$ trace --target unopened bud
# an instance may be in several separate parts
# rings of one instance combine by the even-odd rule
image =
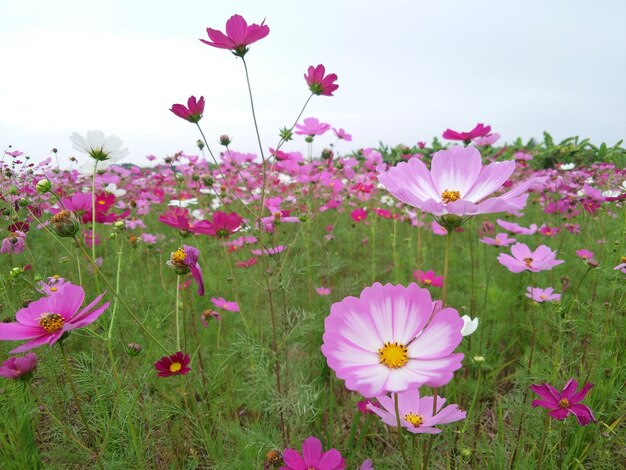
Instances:
[[[199,149],[199,150],[203,150],[203,149],[205,146],[204,142],[200,139],[197,140],[197,145]]]
[[[334,154],[335,153],[331,150],[327,148],[326,148],[321,151],[321,156],[324,160],[328,160],[333,158]]]
[[[484,356],[483,356],[478,355],[473,357],[473,361],[477,364],[481,364],[484,363],[485,359]]]
[[[14,279],[18,277],[23,273],[23,269],[20,267],[13,267],[9,273],[9,276]]]
[[[36,185],[36,189],[40,194],[44,194],[51,190],[52,186],[52,184],[48,179],[44,179],[39,181]]]
[[[202,180],[204,185],[208,187],[211,187],[214,183],[214,179],[211,177],[203,177]]]
[[[176,173],[176,181],[180,183],[184,182],[185,180],[185,176],[181,173]]]
[[[126,353],[131,357],[135,357],[139,355],[142,351],[142,346],[136,343],[129,343],[126,348]]]
[[[219,141],[220,145],[227,146],[232,142],[229,136],[225,134],[221,135],[220,134]]]
[[[285,141],[289,141],[293,139],[293,135],[292,130],[286,127],[280,129],[279,134],[280,138]]]
[[[67,209],[63,209],[53,216],[51,219],[55,232],[61,237],[72,237],[76,235],[80,228],[80,223],[75,214]]]

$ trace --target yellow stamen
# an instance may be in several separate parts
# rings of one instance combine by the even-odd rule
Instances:
[[[408,361],[408,349],[403,345],[396,342],[392,343],[388,342],[378,351],[380,362],[386,366],[393,369],[399,368],[405,365]]]
[[[523,259],[525,260],[523,260],[527,267],[531,268],[531,263],[533,262],[533,258],[529,257],[525,258]]]
[[[443,203],[445,204],[456,201],[457,200],[461,198],[460,192],[456,190],[449,190],[447,189],[443,191],[441,195]]]
[[[186,255],[184,249],[180,248],[181,249],[177,249],[171,256],[171,259],[174,264],[182,265],[184,263]]]
[[[48,313],[41,316],[39,320],[39,325],[48,333],[53,333],[63,328],[64,322],[65,324],[64,318],[57,314]]]
[[[423,418],[419,415],[412,413],[407,413],[403,418],[414,426],[414,427],[418,427],[423,424]]]
[[[566,398],[564,398],[559,401],[559,406],[562,408],[568,408],[570,405],[569,400]]]
[[[55,287],[51,287],[50,290],[51,292],[55,292],[59,289]]]
[[[170,372],[175,373],[181,370],[182,366],[183,365],[179,362],[173,362],[169,367]]]

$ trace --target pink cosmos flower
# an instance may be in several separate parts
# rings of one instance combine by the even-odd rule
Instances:
[[[2,363],[0,367],[0,377],[11,379],[27,378],[33,372],[37,365],[37,355],[34,353],[30,353],[22,357],[11,357]]]
[[[516,242],[517,240],[514,238],[509,238],[506,233],[499,233],[493,238],[485,237],[479,240],[479,241],[488,245],[497,246],[507,246]]]
[[[413,271],[413,277],[420,285],[430,287],[442,287],[444,282],[443,276],[436,276],[434,271],[430,270],[430,271],[425,272],[421,270]]]
[[[51,345],[57,342],[64,333],[93,323],[109,307],[109,301],[99,307],[94,308],[100,301],[105,293],[100,295],[86,307],[80,310],[85,294],[84,290],[80,286],[72,285],[67,285],[60,290],[31,303],[25,308],[20,309],[16,314],[17,322],[9,323],[0,323],[0,340],[31,340],[10,351],[12,354],[23,352],[47,343]]]
[[[401,392],[420,385],[441,386],[450,381],[454,371],[460,368],[463,354],[452,352],[462,341],[461,330],[465,324],[453,308],[440,309],[440,302],[433,302],[429,292],[413,283],[408,286],[375,283],[362,291],[360,297],[347,297],[331,306],[331,312],[325,321],[325,331],[321,349],[329,365],[340,379],[345,380],[346,387],[366,397],[378,396],[388,392]]]
[[[573,378],[569,379],[562,392],[557,391],[554,387],[546,383],[539,385],[534,384],[530,387],[532,391],[541,397],[541,400],[533,400],[532,405],[533,408],[539,406],[551,410],[548,415],[553,418],[561,421],[565,419],[569,413],[574,415],[578,421],[579,425],[584,426],[596,420],[590,408],[580,403],[587,395],[593,385],[589,383],[585,384],[583,388],[577,392],[578,384]]]
[[[227,311],[235,312],[239,312],[241,310],[240,309],[237,302],[231,301],[227,301],[223,298],[222,297],[218,298],[211,298],[211,302],[218,308],[220,308]]]
[[[614,270],[618,270],[625,274],[626,274],[626,263],[622,263],[614,267]]]
[[[331,126],[329,124],[320,122],[318,119],[311,117],[304,119],[303,124],[298,124],[294,127],[296,128],[295,134],[300,135],[313,136],[318,135],[322,135],[329,130]]]
[[[538,272],[546,270],[551,270],[553,267],[563,263],[565,261],[556,259],[556,251],[552,251],[548,246],[540,245],[533,253],[528,246],[522,243],[517,243],[511,247],[512,256],[502,253],[498,257],[498,261],[512,272],[517,273],[524,271]]]
[[[450,129],[446,129],[446,130],[442,135],[443,138],[449,140],[463,141],[467,142],[478,137],[482,137],[488,135],[491,130],[491,126],[485,126],[481,123],[478,123],[475,128],[468,132],[458,132]]]
[[[350,215],[352,219],[356,222],[360,222],[367,219],[367,213],[364,209],[360,208],[356,208],[358,209],[353,210]]]
[[[276,245],[278,246],[268,248],[261,250],[257,249],[251,250],[251,254],[258,256],[268,255],[270,256],[278,254],[285,250],[285,246],[281,245]]]
[[[544,224],[540,227],[539,231],[542,235],[552,237],[552,236],[556,236],[560,230],[556,227],[550,227]]]
[[[193,123],[197,123],[202,119],[205,103],[204,98],[202,95],[198,101],[194,95],[188,98],[187,106],[186,107],[182,104],[174,104],[169,110],[179,117]]]
[[[198,262],[199,256],[199,252],[195,247],[184,245],[182,247],[171,253],[170,259],[166,262],[167,266],[174,270],[179,275],[183,275],[191,272],[192,276],[198,285],[198,295],[203,296],[205,292],[204,285],[203,274]]]
[[[193,233],[204,234],[220,238],[228,238],[230,235],[235,233],[241,228],[243,221],[242,217],[236,213],[229,213],[229,214],[219,211],[215,211],[212,216],[212,221],[203,220],[194,225],[190,230]]]
[[[331,288],[321,287],[314,288],[318,294],[318,295],[323,296],[327,296],[331,294]]]
[[[336,74],[329,74],[325,76],[325,68],[321,63],[316,67],[310,66],[307,72],[304,76],[305,80],[308,85],[311,92],[316,95],[333,96],[333,92],[340,87],[334,83],[338,78]]]
[[[174,354],[169,356],[164,356],[153,364],[158,373],[158,377],[167,377],[175,375],[185,375],[192,370],[189,366],[190,358],[189,354],[183,354],[180,350]]]
[[[450,214],[459,217],[467,217],[479,214],[519,210],[525,206],[529,188],[543,179],[533,178],[518,185],[513,190],[496,197],[488,197],[503,186],[515,169],[515,161],[495,162],[483,167],[480,152],[473,147],[454,146],[449,149],[436,152],[433,157],[430,172],[420,159],[414,158],[406,162],[401,162],[378,176],[379,180],[391,194],[403,202],[438,217],[446,216]],[[443,225],[442,220],[437,221]]]
[[[14,232],[10,232],[8,236],[2,240],[0,248],[0,253],[5,254],[18,254],[23,252],[25,248],[25,242],[26,234],[21,231],[17,230]]]
[[[474,138],[472,141],[473,144],[477,146],[487,146],[492,145],[499,140],[500,136],[501,137],[499,133],[493,133],[483,136]]]
[[[247,46],[265,37],[269,34],[269,27],[264,24],[264,20],[260,25],[254,24],[248,25],[245,19],[237,14],[232,16],[226,23],[226,34],[208,27],[206,30],[210,40],[199,39],[200,41],[213,47],[232,50],[235,55],[242,57],[250,50]]]
[[[339,128],[339,129],[332,128],[333,131],[337,138],[342,140],[349,141],[347,142],[352,141],[352,136],[346,132],[343,128]]]
[[[530,285],[527,289],[526,297],[530,298],[535,301],[539,303],[550,301],[557,302],[561,300],[561,295],[557,293],[553,293],[554,289],[550,287],[545,289],[541,289],[537,287],[530,287]]]
[[[398,393],[398,408],[401,425],[413,434],[440,434],[442,430],[433,426],[445,424],[465,419],[467,413],[459,409],[458,405],[449,405],[443,408],[446,399],[442,397],[437,397],[436,411],[433,415],[433,396],[420,397],[419,389],[413,389]],[[397,416],[395,410],[394,397],[384,395],[376,398],[383,408],[369,407],[371,411],[380,417],[385,424],[397,428]]]
[[[256,258],[250,258],[242,261],[238,261],[236,264],[237,267],[244,268],[248,268],[253,266],[258,263]]]
[[[331,449],[323,453],[322,445],[319,439],[313,437],[309,437],[302,443],[302,455],[294,449],[290,448],[283,450],[283,456],[284,466],[280,467],[280,470],[343,470],[345,467],[345,463],[339,451],[335,449]]]
[[[496,222],[499,226],[508,231],[515,234],[530,235],[536,233],[537,229],[537,224],[531,224],[529,228],[523,227],[515,223],[506,221],[501,219],[497,219]]]
[[[434,234],[440,236],[444,236],[448,234],[447,230],[436,221],[433,220],[431,223],[431,229]]]
[[[576,255],[581,258],[585,261],[589,261],[593,259],[594,255],[594,253],[586,249],[576,250]]]

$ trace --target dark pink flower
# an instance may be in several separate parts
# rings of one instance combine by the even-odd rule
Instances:
[[[343,470],[345,467],[345,463],[339,451],[335,449],[323,452],[321,441],[314,437],[309,437],[302,443],[302,455],[294,449],[288,448],[283,451],[283,460],[285,465],[279,468],[281,470],[307,470],[311,469],[318,470]]]
[[[10,379],[28,378],[37,366],[37,355],[34,353],[30,353],[22,357],[11,357],[2,363],[0,367],[0,377],[4,377]]]
[[[248,51],[248,46],[253,43],[266,37],[269,33],[269,27],[264,24],[264,20],[260,25],[254,24],[248,25],[245,19],[237,14],[232,16],[226,23],[226,34],[211,28],[207,28],[206,31],[210,40],[199,39],[202,42],[213,47],[231,50],[236,56],[243,57]]]
[[[188,100],[186,108],[183,104],[173,104],[169,110],[179,117],[193,123],[197,123],[202,119],[205,103],[203,95],[196,101],[196,96],[191,96]]]
[[[219,211],[213,212],[212,221],[202,220],[189,229],[193,233],[204,234],[220,238],[228,238],[230,235],[235,233],[241,228],[243,221],[242,217],[236,213],[229,213],[229,214]]]
[[[321,63],[316,67],[310,66],[304,77],[312,93],[316,95],[333,96],[333,92],[338,89],[338,85],[334,83],[338,78],[336,74],[331,74],[325,75],[325,68]]]
[[[594,253],[586,249],[576,250],[576,255],[581,258],[585,261],[587,262],[588,261],[593,260],[594,254]]]
[[[20,309],[16,314],[17,322],[9,323],[0,323],[0,340],[31,340],[9,352],[14,353],[23,352],[47,343],[51,345],[57,342],[65,332],[86,326],[94,322],[109,307],[109,301],[99,307],[94,308],[102,298],[104,294],[100,295],[86,307],[80,310],[85,294],[84,290],[80,286],[72,285],[66,285],[60,290],[31,303],[25,308]]]
[[[491,126],[484,126],[481,122],[475,126],[475,128],[468,132],[459,132],[449,129],[446,130],[442,135],[443,138],[448,140],[465,141],[470,141],[478,137],[482,137],[488,135],[491,130]]]
[[[199,252],[195,247],[184,245],[182,247],[171,253],[170,259],[165,263],[179,275],[183,275],[190,272],[198,285],[198,295],[203,296],[205,291],[204,286],[203,274],[198,262],[199,256]]]
[[[190,358],[189,354],[183,354],[180,350],[174,354],[169,356],[164,356],[153,364],[158,373],[158,377],[167,377],[175,375],[185,375],[192,370],[189,366]]]
[[[443,276],[436,276],[434,271],[429,271],[425,272],[421,270],[418,270],[413,273],[414,278],[419,284],[423,286],[436,287],[442,287],[444,279]]]
[[[589,383],[585,384],[583,388],[577,392],[578,384],[572,377],[565,386],[562,392],[557,391],[554,387],[546,383],[539,385],[531,385],[531,390],[542,398],[541,400],[533,400],[532,405],[533,408],[539,406],[551,410],[548,415],[553,418],[562,421],[571,413],[575,416],[581,426],[585,426],[592,421],[596,421],[590,408],[580,403],[586,396],[593,385]]]
[[[364,209],[360,208],[357,208],[351,212],[351,218],[356,222],[360,222],[367,219],[367,213]]]

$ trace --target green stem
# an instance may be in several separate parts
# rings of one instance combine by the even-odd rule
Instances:
[[[448,287],[449,282],[448,275],[449,260],[450,248],[451,244],[452,232],[448,229],[446,237],[444,253],[444,268],[443,275],[444,279],[443,283],[442,300],[442,307],[446,306]]]
[[[66,376],[68,380],[70,386],[74,401],[76,405],[79,415],[88,435],[89,442],[92,444],[95,442],[94,437],[86,419],[82,407],[81,402],[78,395],[73,378],[67,357],[63,341],[59,341],[59,345],[61,350]]]
[[[97,168],[98,160],[94,160],[94,168],[92,178],[92,234],[91,238],[92,250],[92,259],[96,260],[95,247],[95,234],[96,212],[95,181],[97,172]]]
[[[181,351],[180,342],[180,336],[179,315],[180,293],[180,276],[177,275],[176,291],[175,310],[175,319],[176,335],[176,339],[177,351]]]
[[[394,393],[394,407],[396,416],[398,436],[399,445],[402,457],[405,464],[407,468],[411,465],[410,464],[404,448],[403,428],[401,424],[401,420],[399,412],[398,393]]]

